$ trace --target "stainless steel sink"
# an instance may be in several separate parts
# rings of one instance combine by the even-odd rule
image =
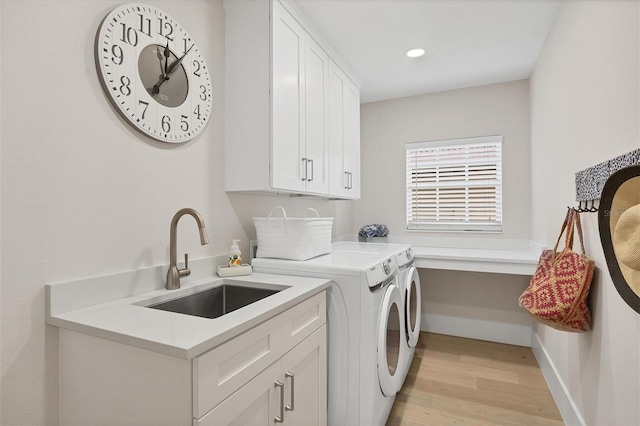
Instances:
[[[167,301],[146,306],[149,308],[173,312],[188,315],[209,318],[217,318],[231,312],[246,306],[281,291],[283,289],[271,289],[243,286],[232,284],[225,284],[196,293],[191,294]]]

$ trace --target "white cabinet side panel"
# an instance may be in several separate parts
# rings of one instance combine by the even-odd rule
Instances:
[[[192,424],[191,389],[191,362],[154,352],[66,330],[59,329],[61,425],[129,425],[134,424],[179,425]]]

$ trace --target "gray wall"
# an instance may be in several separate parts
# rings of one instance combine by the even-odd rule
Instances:
[[[361,110],[362,174],[363,178],[362,199],[353,203],[353,223],[355,227],[370,223],[383,223],[387,225],[393,238],[419,240],[428,245],[430,238],[465,239],[530,239],[530,134],[529,85],[527,80],[511,82],[363,104]],[[411,142],[503,134],[503,233],[462,232],[446,233],[407,231],[405,211],[405,143]],[[528,345],[530,341],[529,329],[532,319],[517,305],[517,299],[529,282],[526,276],[421,269],[420,274],[422,286],[422,330],[465,336],[482,336],[506,342]]]

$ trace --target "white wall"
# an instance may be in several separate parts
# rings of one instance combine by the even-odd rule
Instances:
[[[438,236],[431,232],[406,232],[405,166],[404,143],[501,134],[504,138],[503,147],[503,233],[498,235],[477,233],[438,234],[445,237],[530,238],[530,178],[529,147],[530,143],[528,81],[518,81],[509,83],[491,85],[363,104],[361,108],[362,184],[362,199],[354,203],[354,226],[360,226],[370,223],[385,223],[389,228],[391,236]]]
[[[639,64],[638,1],[565,1],[562,5],[531,78],[532,233],[535,240],[548,246],[553,246],[567,205],[575,205],[574,173],[639,147]],[[593,330],[585,334],[564,333],[542,326],[536,327],[536,337],[550,369],[546,371],[557,377],[556,392],[568,391],[568,404],[561,404],[565,420],[593,425],[623,425],[640,424],[640,316],[625,304],[616,291],[609,276],[600,241],[596,214],[582,214],[587,254],[595,260],[597,270],[592,284],[591,301],[593,316]]]
[[[527,81],[512,82],[363,104],[361,110],[362,178],[362,199],[353,204],[353,223],[356,228],[369,223],[384,223],[389,227],[391,239],[416,238],[429,239],[434,237],[452,239],[469,238],[530,239],[530,167],[529,86]],[[504,225],[502,233],[443,233],[407,231],[405,211],[405,143],[410,142],[492,135],[503,134]],[[422,285],[422,330],[468,337],[482,337],[490,340],[529,346],[531,319],[517,304],[517,298],[528,285],[528,277],[522,276],[422,269],[420,273]]]
[[[183,145],[168,145],[153,141],[132,129],[118,115],[102,92],[94,63],[94,37],[102,18],[122,0],[56,1],[1,0],[0,5],[2,52],[0,141],[1,145],[1,280],[1,424],[57,424],[58,415],[57,328],[45,325],[44,284],[168,263],[169,224],[174,212],[183,207],[195,207],[205,218],[211,243],[200,247],[195,224],[189,217],[179,223],[178,256],[187,251],[193,259],[226,253],[231,239],[241,238],[243,252],[248,254],[248,239],[256,237],[250,217],[267,215],[274,206],[282,203],[291,214],[299,214],[310,205],[323,215],[336,217],[334,234],[352,233],[350,202],[324,201],[305,198],[226,194],[223,189],[224,163],[224,15],[221,0],[147,1],[175,16],[196,39],[206,57],[213,81],[214,110],[206,130],[195,140]]]

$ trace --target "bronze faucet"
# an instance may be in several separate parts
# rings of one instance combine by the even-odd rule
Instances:
[[[199,229],[200,239],[202,245],[208,244],[208,238],[204,221],[200,214],[192,208],[183,208],[176,213],[171,221],[170,230],[170,263],[167,275],[166,289],[171,290],[180,289],[180,278],[184,276],[189,276],[191,272],[188,266],[188,254],[185,252],[185,265],[184,269],[178,269],[177,264],[177,225],[179,220],[183,215],[188,214],[192,216],[196,221]]]

